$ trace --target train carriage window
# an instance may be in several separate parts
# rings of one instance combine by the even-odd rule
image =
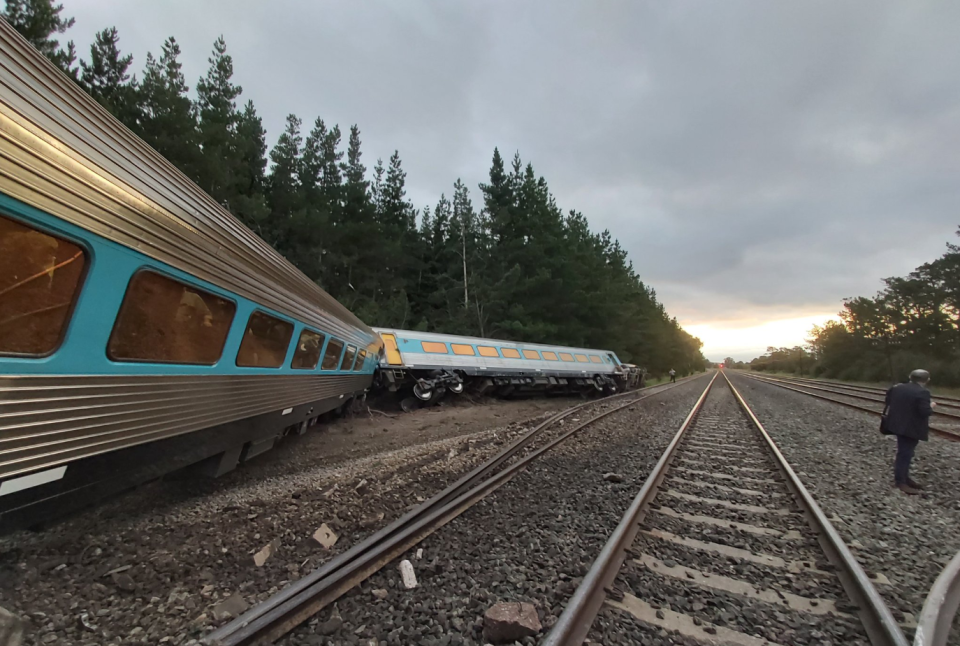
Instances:
[[[283,364],[293,332],[293,324],[269,315],[260,311],[254,311],[250,317],[237,356],[236,365],[242,367],[278,368]]]
[[[291,369],[300,369],[313,370],[319,362],[321,349],[325,338],[322,334],[305,328],[301,333],[298,342],[291,364]]]
[[[471,345],[463,344],[451,344],[451,347],[455,355],[471,356],[475,356],[475,351]]]
[[[489,357],[493,357],[498,358],[499,356],[496,347],[484,346],[478,346],[478,349],[480,356]]]
[[[25,355],[47,355],[59,347],[70,318],[72,307],[78,294],[87,259],[82,248],[61,238],[52,236],[0,215],[0,352]]]
[[[587,355],[583,354],[575,354],[576,360],[578,362],[585,362],[583,363],[589,362]]]
[[[354,360],[356,356],[357,350],[356,346],[348,345],[342,361],[340,365],[340,371],[349,371],[353,369]]]
[[[321,366],[321,370],[336,370],[339,364],[340,357],[344,347],[344,343],[336,339],[331,339],[327,345],[327,346]]]
[[[573,354],[561,352],[559,356],[562,361],[571,362],[575,361],[574,360]]]
[[[505,358],[512,358],[519,359],[521,355],[517,349],[509,348],[501,348],[502,356]]]
[[[545,351],[542,353],[544,359],[548,361],[559,361],[558,357],[556,353],[549,351]]]
[[[602,362],[599,356],[595,355],[590,355],[590,360],[592,363],[596,363],[598,364],[602,363]]]
[[[448,350],[445,343],[437,342],[433,342],[423,341],[422,345],[424,352],[428,353],[439,354],[448,354]]]
[[[540,360],[541,358],[538,352],[534,350],[523,350],[523,356],[527,359],[536,360]]]
[[[367,350],[360,350],[354,367],[354,371],[360,371],[363,369],[365,361],[367,354]]]
[[[107,346],[107,356],[113,361],[132,361],[202,365],[213,365],[220,359],[237,307],[232,301],[149,270],[141,270],[131,278]]]

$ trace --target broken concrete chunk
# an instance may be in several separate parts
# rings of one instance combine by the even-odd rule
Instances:
[[[500,602],[491,607],[484,613],[483,628],[483,637],[494,644],[509,643],[537,635],[542,628],[536,609],[532,604],[517,602]]]
[[[232,618],[238,616],[248,609],[249,606],[245,599],[239,593],[235,593],[214,607],[211,613],[216,620],[222,620]]]
[[[276,552],[280,545],[280,539],[276,538],[265,546],[258,552],[254,556],[254,561],[257,567],[263,566],[266,561]]]
[[[24,634],[24,623],[18,616],[0,607],[0,643],[9,646],[20,646],[23,640]]]
[[[419,548],[416,553],[416,557],[418,560],[423,558],[423,549],[421,548]]]
[[[330,549],[337,542],[338,537],[326,523],[324,523],[313,533],[313,539],[325,549]]]
[[[372,594],[376,599],[381,600],[386,599],[388,595],[388,591],[385,589],[372,589]]]
[[[402,560],[399,566],[403,584],[406,590],[417,588],[417,580],[412,563],[408,560]]]
[[[603,475],[603,479],[609,482],[616,483],[622,483],[624,479],[622,475],[615,473],[606,473]]]

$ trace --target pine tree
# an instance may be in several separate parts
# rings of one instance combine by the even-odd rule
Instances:
[[[62,34],[75,24],[75,18],[61,18],[63,4],[54,5],[53,0],[6,0],[6,6],[0,16],[12,26],[39,51],[70,76],[76,80],[78,71],[74,64],[76,60],[76,53],[73,41],[69,41],[65,50],[60,47],[59,40],[52,36]]]
[[[118,48],[119,37],[115,27],[111,27],[98,32],[90,49],[90,62],[80,61],[80,84],[88,93],[109,111],[131,129],[139,130],[139,100],[136,80],[131,80],[128,70],[133,60],[133,55],[122,56]]]
[[[182,51],[174,38],[170,37],[164,42],[159,62],[148,52],[142,83],[139,87],[139,122],[136,130],[145,141],[194,181],[199,181],[200,152],[196,110],[188,95],[189,89],[185,82],[179,57]]]
[[[263,229],[270,212],[265,197],[266,186],[267,148],[265,129],[252,101],[248,101],[237,119],[237,136],[238,154],[235,181],[235,191],[233,213],[248,226],[262,236],[267,232]]]
[[[242,94],[242,88],[232,83],[233,69],[232,57],[226,53],[226,44],[222,36],[214,44],[213,54],[209,60],[210,67],[205,77],[199,80],[197,85],[200,143],[203,154],[199,171],[199,185],[215,199],[230,208],[231,199],[237,194],[238,156],[237,125],[239,118],[235,101]]]

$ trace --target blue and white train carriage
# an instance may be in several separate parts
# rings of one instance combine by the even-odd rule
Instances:
[[[284,432],[302,431],[321,414],[341,407],[370,388],[382,345],[375,332],[303,275],[95,102],[0,19],[0,531],[32,522],[193,463],[216,475],[265,450]]]
[[[620,391],[639,384],[639,373],[627,364],[622,364],[614,352],[603,350],[505,341],[492,339],[383,328],[374,328],[384,342],[384,352],[380,359],[380,380],[384,386],[395,391],[409,387],[418,399],[427,402],[446,391],[461,393],[467,385],[480,392],[494,391],[502,396],[532,390],[559,392],[593,390],[609,393]]]

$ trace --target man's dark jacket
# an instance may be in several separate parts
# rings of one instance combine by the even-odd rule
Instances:
[[[932,412],[930,392],[925,388],[912,382],[894,385],[887,391],[885,401],[888,408],[887,417],[887,426],[893,434],[924,441],[928,440],[929,430],[928,420]]]

